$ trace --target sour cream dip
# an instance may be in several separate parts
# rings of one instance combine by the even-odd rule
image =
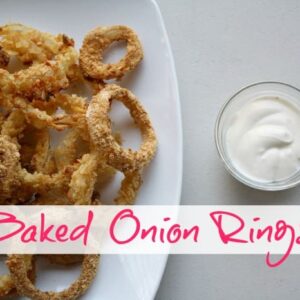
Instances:
[[[276,181],[285,179],[290,177],[300,169],[300,108],[287,99],[282,96],[262,96],[254,98],[249,101],[238,111],[234,115],[230,122],[226,135],[226,146],[229,157],[235,167],[242,173],[253,180],[264,181]]]
[[[230,172],[238,179],[246,184],[260,189],[273,190],[284,189],[295,185],[300,182],[300,91],[286,84],[270,82],[272,83],[261,83],[250,86],[235,94],[223,108],[217,120],[216,133],[216,137],[217,147],[221,156]]]

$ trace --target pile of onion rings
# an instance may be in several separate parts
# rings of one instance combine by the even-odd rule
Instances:
[[[123,172],[124,177],[114,203],[122,205],[133,204],[142,182],[142,172],[155,155],[157,144],[156,136],[149,116],[135,95],[129,90],[106,81],[112,79],[119,80],[136,67],[143,57],[142,46],[135,32],[126,26],[108,26],[95,28],[87,34],[79,53],[76,51],[73,39],[63,34],[54,35],[20,24],[8,24],[0,27],[0,205],[99,205],[102,201],[98,188],[99,184],[113,178],[117,171]],[[76,299],[88,289],[96,275],[99,259],[99,255],[45,255],[51,263],[66,265],[81,263],[81,272],[77,280],[64,290],[57,292],[40,290],[35,285],[35,267],[36,255],[9,255],[6,262],[9,272],[0,276],[0,298],[15,294],[37,300],[52,299]],[[113,100],[119,100],[128,110],[133,120],[141,132],[142,142],[138,151],[122,147],[122,138],[119,133],[113,132],[109,112]],[[103,53],[110,44],[121,40],[127,42],[127,53],[119,62],[112,64],[103,63]],[[83,85],[88,86],[92,95],[91,99],[69,92],[72,88]],[[66,133],[60,142],[53,147],[53,131]],[[18,61],[23,67],[15,72],[11,67],[13,61]]]

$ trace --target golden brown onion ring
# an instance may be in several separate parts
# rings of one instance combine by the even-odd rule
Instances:
[[[15,294],[16,291],[15,288],[14,280],[12,278],[10,274],[3,274],[5,275],[0,275],[0,297],[10,296]],[[35,282],[35,260],[33,256],[31,255],[24,255],[24,261],[27,274],[27,275],[31,282]]]
[[[41,63],[51,59],[61,51],[68,44],[74,47],[74,41],[61,34],[55,36],[49,33],[39,31],[38,30],[22,24],[12,23],[0,27],[0,35],[2,38],[0,41],[0,46],[10,55],[17,55],[20,60],[25,64],[37,63]]]
[[[62,130],[66,128],[71,127],[75,124],[78,119],[83,117],[85,113],[87,105],[85,98],[74,95],[62,94],[56,94],[47,101],[37,100],[30,102],[26,99],[22,97],[11,97],[7,96],[6,99],[9,99],[7,108],[17,108],[22,111],[28,123],[32,124],[36,128],[42,129],[46,127],[51,127],[57,130]],[[62,109],[65,113],[56,114],[57,109]]]
[[[1,174],[7,174],[2,182],[1,180],[0,189],[1,192],[0,197],[0,204],[15,204],[23,202],[30,199],[34,193],[42,193],[48,190],[65,190],[69,183],[71,177],[74,172],[78,166],[78,164],[71,165],[56,173],[50,175],[38,172],[30,173],[25,169],[20,166],[20,162],[19,161],[16,167],[6,168],[1,165],[0,170]]]
[[[8,95],[17,95],[22,97],[46,99],[49,93],[55,93],[63,89],[68,87],[72,76],[76,76],[75,71],[77,65],[78,55],[74,48],[69,46],[56,56],[53,60],[49,60],[43,63],[35,64],[26,69],[17,72],[12,74],[5,70],[0,68],[0,98],[1,102],[5,103],[5,98]]]
[[[137,35],[133,30],[126,26],[116,25],[117,26],[99,27],[89,32],[84,39],[83,44],[80,50],[80,65],[83,72],[84,76],[99,80],[108,79],[120,79],[128,72],[136,67],[143,57],[143,52],[142,47]],[[127,53],[120,61],[114,64],[107,64],[103,63],[103,52],[109,45],[116,41],[123,41],[121,40],[127,41]]]
[[[41,64],[36,64],[32,66],[27,69],[20,71],[11,75],[14,82],[13,88],[11,92],[22,96],[43,98],[48,93],[54,93],[59,91],[64,88],[68,87],[69,83],[69,71],[76,65],[78,56],[77,57],[77,53],[73,47],[68,47],[65,51],[57,55],[54,60],[51,60]]]
[[[89,132],[92,141],[101,153],[103,153],[109,165],[123,172],[129,172],[139,170],[150,162],[156,151],[157,145],[157,141],[154,130],[148,115],[136,97],[128,90],[115,85],[108,85],[92,98],[86,114]],[[115,99],[121,101],[129,110],[132,117],[140,129],[141,131],[143,141],[138,151],[123,148],[115,139],[112,133],[111,124],[109,117],[109,112],[111,105],[111,101]]]
[[[26,270],[26,265],[24,259],[24,255],[10,255],[7,261],[7,265],[11,273],[11,275],[15,283],[17,291],[20,295],[26,296],[34,300],[62,300],[60,299],[68,300],[72,300],[76,299],[86,291],[89,287],[94,278],[95,278],[99,261],[99,255],[87,255],[83,257],[81,272],[77,280],[74,281],[68,288],[64,290],[59,292],[47,291],[42,291],[36,288],[33,284],[28,277]]]
[[[19,110],[14,110],[3,124],[0,137],[0,178],[3,178],[0,182],[0,202],[4,204],[7,200],[12,199],[13,203],[23,201],[28,197],[34,193],[40,193],[50,189],[58,189],[67,186],[71,177],[71,176],[76,169],[78,164],[69,165],[55,173],[50,175],[38,172],[31,173],[22,167],[20,160],[18,137],[23,131],[27,125],[24,118],[23,113]]]

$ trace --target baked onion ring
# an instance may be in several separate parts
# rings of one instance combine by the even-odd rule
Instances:
[[[10,274],[3,274],[5,275],[0,275],[0,297],[3,297],[12,295],[16,292],[15,290],[15,286],[14,281],[11,276]],[[35,260],[33,256],[31,255],[24,255],[24,262],[26,270],[27,275],[31,282],[35,282]]]
[[[61,49],[65,47],[65,45],[74,45],[73,40],[69,38],[62,34],[56,35],[56,36],[46,32],[42,32],[34,28],[21,24],[15,23],[11,23],[0,27],[0,37],[1,35],[0,46],[10,55],[17,55],[20,60],[23,64],[40,63],[44,62],[51,59],[61,51]]]
[[[71,176],[76,169],[78,164],[69,165],[55,173],[51,175],[35,171],[32,174],[22,167],[20,160],[18,137],[23,131],[27,125],[22,111],[18,110],[13,110],[2,126],[0,138],[0,178],[3,178],[0,182],[0,203],[4,204],[8,199],[12,200],[11,204],[17,202],[22,202],[32,195],[34,193],[40,193],[46,190],[53,189],[59,189],[68,185]],[[47,140],[46,143],[42,148],[47,148]]]
[[[87,77],[99,80],[108,79],[120,79],[128,72],[135,68],[138,63],[140,62],[143,57],[143,52],[141,44],[135,32],[127,26],[115,25],[117,26],[99,27],[89,32],[84,39],[83,44],[80,50],[80,65],[85,77]],[[107,64],[103,63],[103,52],[110,44],[116,41],[120,41],[122,40],[127,41],[127,53],[120,61],[114,64]]]
[[[11,75],[8,71],[2,70],[0,74],[0,86],[3,93],[12,94],[30,98],[36,97],[39,98],[45,98],[48,93],[54,93],[69,86],[69,72],[77,62],[77,53],[73,47],[69,47],[62,53],[58,54],[54,60],[50,60],[40,64],[35,64],[27,69],[19,71]]]
[[[75,65],[79,69],[77,64],[78,56],[74,48],[74,41],[65,35],[61,34],[55,36],[21,24],[9,24],[4,26],[0,27],[0,37],[1,35],[0,45],[7,54],[12,56],[15,55],[22,62],[30,67],[12,74],[8,72],[4,73],[2,71],[1,77],[5,76],[12,82],[8,85],[1,86],[5,89],[6,95],[9,90],[22,96],[40,96],[46,93],[65,88],[68,84],[68,78],[75,76],[74,71]]]
[[[95,96],[92,99],[86,113],[88,127],[91,139],[94,144],[107,160],[108,164],[123,172],[129,172],[139,170],[150,162],[156,152],[157,144],[156,136],[150,120],[147,113],[134,95],[128,90],[115,85],[108,85]],[[108,115],[111,105],[111,101],[115,99],[121,101],[129,110],[132,117],[140,129],[141,131],[143,141],[138,151],[134,151],[130,149],[125,149],[117,142],[112,134],[111,123]]]
[[[19,294],[30,298],[34,300],[72,300],[76,299],[86,291],[89,287],[94,278],[95,278],[99,261],[99,255],[85,255],[83,259],[82,264],[81,272],[77,280],[76,280],[67,288],[59,292],[47,291],[42,291],[35,287],[34,285],[28,277],[26,269],[26,264],[24,259],[24,255],[10,255],[6,263],[10,271],[12,277],[15,283],[16,289]]]
[[[66,167],[54,174],[50,175],[38,172],[30,173],[20,165],[20,155],[17,146],[6,136],[0,136],[0,204],[5,204],[8,200],[12,204],[25,201],[33,195],[33,193],[40,193],[46,190],[56,189],[60,189],[67,186],[71,177],[77,166],[76,164]]]

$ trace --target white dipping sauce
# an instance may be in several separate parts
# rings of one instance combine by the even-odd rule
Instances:
[[[259,96],[245,103],[230,120],[227,131],[225,140],[227,153],[234,167],[242,174],[256,181],[269,182],[286,179],[291,176],[300,169],[300,107],[295,104],[289,99],[282,96]]]

